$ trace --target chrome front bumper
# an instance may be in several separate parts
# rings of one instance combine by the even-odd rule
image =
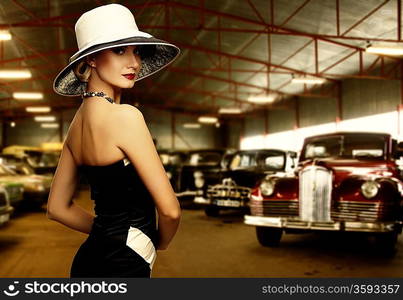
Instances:
[[[0,210],[0,225],[1,225],[9,221],[10,217],[10,216],[13,212],[14,211],[14,207],[10,206],[8,206]]]
[[[303,221],[295,219],[291,219],[283,217],[266,217],[246,215],[244,217],[244,223],[248,225],[257,226],[298,229],[313,230],[347,231],[364,232],[389,232],[395,230],[397,226],[402,226],[402,222],[355,222],[311,222]]]
[[[203,190],[198,190],[190,191],[192,190],[187,190],[182,192],[176,193],[177,198],[178,197],[191,196],[202,196],[203,194]]]
[[[210,204],[211,202],[210,200],[205,198],[202,196],[195,196],[194,201],[194,203],[201,204]]]

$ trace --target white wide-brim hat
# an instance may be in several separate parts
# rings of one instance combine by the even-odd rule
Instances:
[[[141,46],[143,51],[140,51],[141,63],[141,68],[136,80],[138,81],[157,72],[172,62],[178,57],[180,50],[177,46],[163,40],[158,39],[147,33],[139,30],[137,26],[133,15],[129,9],[122,5],[118,4],[110,4],[95,8],[83,14],[78,20],[75,25],[75,30],[78,47],[78,51],[70,57],[68,65],[57,75],[53,83],[53,88],[56,93],[65,96],[77,96],[86,91],[87,83],[80,81],[74,73],[74,65],[86,56],[107,49],[122,46],[137,45]]]

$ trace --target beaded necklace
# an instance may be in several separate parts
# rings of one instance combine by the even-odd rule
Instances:
[[[93,96],[102,97],[108,101],[113,104],[115,104],[114,100],[110,97],[109,97],[103,92],[94,92],[90,91],[88,92],[86,91],[81,94],[83,98],[90,97],[95,97]]]

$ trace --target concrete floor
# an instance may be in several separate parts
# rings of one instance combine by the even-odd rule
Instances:
[[[399,237],[399,251],[393,259],[383,258],[374,251],[370,240],[355,235],[335,234],[311,234],[297,235],[287,234],[283,237],[280,248],[266,248],[259,245],[255,236],[255,229],[242,223],[243,217],[238,213],[228,211],[218,218],[207,217],[202,210],[183,209],[180,228],[169,249],[165,251],[158,251],[158,256],[151,277],[403,277],[403,235]],[[80,244],[84,241],[86,235],[72,230],[46,218],[45,210],[40,211],[20,213],[12,217],[11,221],[0,229],[0,277],[68,277],[71,261]],[[78,193],[77,203],[91,211],[92,206],[87,189]]]

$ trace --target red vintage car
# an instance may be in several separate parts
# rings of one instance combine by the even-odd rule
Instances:
[[[376,245],[386,254],[395,254],[398,235],[402,232],[403,210],[403,194],[401,145],[388,134],[355,132],[340,132],[336,133],[314,136],[305,139],[295,174],[286,176],[267,176],[252,189],[250,202],[251,214],[244,217],[244,223],[256,227],[257,240],[264,246],[278,246],[283,232],[299,232],[316,230],[325,231],[348,231],[369,233],[375,237]]]

